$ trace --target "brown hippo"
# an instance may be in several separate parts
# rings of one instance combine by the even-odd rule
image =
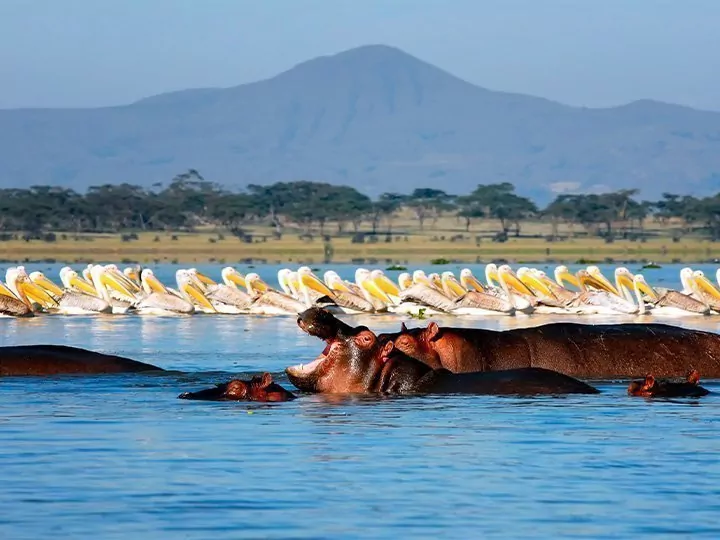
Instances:
[[[437,369],[441,367],[456,373],[499,370],[527,367],[540,367],[561,372],[574,377],[595,379],[641,377],[650,372],[665,377],[679,377],[685,374],[690,364],[694,365],[708,377],[715,378],[720,377],[720,336],[712,333],[685,329],[662,324],[632,324],[592,325],[572,323],[554,323],[536,327],[501,331],[440,327],[433,321],[424,328],[407,329],[403,323],[400,333],[382,334],[378,337],[383,342],[392,341],[397,349]]]
[[[693,369],[689,372],[685,381],[677,382],[655,379],[653,375],[649,374],[642,380],[632,381],[628,388],[628,394],[633,396],[648,397],[668,397],[672,398],[681,397],[698,397],[705,396],[711,392],[699,385],[700,377],[698,371]]]
[[[39,376],[63,374],[94,374],[117,373],[153,371],[164,371],[159,367],[122,357],[104,354],[74,347],[51,345],[29,345],[27,346],[18,346],[0,347],[0,376]]]
[[[435,369],[396,350],[392,341],[380,342],[375,334],[364,326],[352,327],[339,320],[327,311],[320,308],[310,308],[299,315],[298,324],[305,332],[326,341],[327,345],[317,359],[306,365],[301,364],[287,368],[286,372],[292,384],[304,391],[328,393],[403,394],[450,394],[448,393],[514,395],[597,393],[596,389],[571,377],[547,369],[535,368],[514,369],[501,371],[454,374],[444,369]]]
[[[179,395],[180,399],[215,401],[247,401],[270,402],[280,402],[293,400],[296,396],[281,386],[273,382],[271,374],[265,373],[261,376],[255,376],[249,381],[234,379],[227,383],[215,385],[216,387],[195,392],[186,392]]]

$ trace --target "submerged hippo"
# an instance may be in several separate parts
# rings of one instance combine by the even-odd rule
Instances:
[[[261,376],[255,376],[249,381],[234,379],[226,383],[217,385],[216,387],[195,392],[186,392],[179,395],[179,399],[214,401],[247,401],[270,402],[280,402],[293,400],[296,396],[281,386],[273,382],[271,374],[265,373]]]
[[[301,364],[287,368],[286,372],[292,384],[304,391],[330,393],[417,394],[440,393],[489,394],[511,394],[522,395],[545,394],[598,393],[596,389],[571,377],[546,369],[528,368],[482,373],[454,374],[444,369],[435,369],[396,350],[392,341],[380,342],[375,334],[364,326],[351,327],[321,308],[311,308],[299,315],[298,324],[305,332],[326,341],[327,345],[317,359],[306,365]]]
[[[705,396],[711,392],[699,385],[700,376],[697,370],[691,370],[688,374],[685,381],[677,382],[655,379],[654,375],[647,375],[644,380],[632,381],[628,388],[628,394],[633,396],[648,397],[698,397]]]
[[[433,321],[424,328],[407,329],[403,323],[400,333],[380,334],[380,341],[391,341],[397,349],[435,369],[444,368],[457,373],[499,370],[528,367],[539,367],[558,371],[575,377],[595,379],[641,377],[651,372],[664,377],[679,377],[684,375],[692,363],[709,378],[720,378],[720,336],[712,333],[685,329],[661,324],[632,324],[592,325],[572,323],[554,323],[536,327],[501,331],[440,327]]]
[[[51,345],[30,345],[22,346],[0,347],[0,376],[39,376],[63,374],[96,374],[153,371],[164,371],[159,367],[130,359],[117,356],[104,354],[74,347]]]

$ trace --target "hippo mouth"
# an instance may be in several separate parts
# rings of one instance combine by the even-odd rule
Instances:
[[[302,378],[312,376],[323,364],[328,357],[332,348],[333,340],[326,340],[327,342],[326,346],[317,358],[306,364],[300,363],[286,368],[286,373],[290,376],[292,383],[298,385],[291,378]]]

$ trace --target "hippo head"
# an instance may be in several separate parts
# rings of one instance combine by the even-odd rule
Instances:
[[[393,349],[392,342],[381,344],[376,335],[365,326],[352,327],[339,320],[327,311],[320,308],[310,308],[298,316],[298,326],[307,333],[326,341],[326,346],[317,358],[308,364],[300,364],[286,368],[286,372],[291,383],[303,391],[329,393],[364,393],[368,391],[376,374],[382,367]]]
[[[440,355],[438,351],[434,345],[440,336],[441,331],[437,323],[430,321],[426,328],[418,328],[408,329],[406,325],[402,322],[400,332],[394,333],[381,334],[377,337],[382,343],[393,342],[395,349],[412,358],[419,360],[434,369],[439,369],[443,367]]]
[[[272,377],[269,373],[265,373],[261,376],[255,376],[249,381],[234,379],[226,383],[217,385],[216,387],[195,392],[187,392],[177,396],[181,399],[216,401],[248,401],[271,402],[289,401],[295,398],[293,394],[281,386],[273,382]]]
[[[685,382],[674,382],[655,379],[654,375],[648,374],[644,380],[640,380],[632,381],[628,388],[628,394],[633,396],[646,397],[697,397],[706,395],[710,392],[699,385],[700,376],[697,370],[691,369],[687,375]]]

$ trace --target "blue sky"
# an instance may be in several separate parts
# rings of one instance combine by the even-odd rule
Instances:
[[[495,0],[120,0],[0,0],[0,108],[31,107],[76,107],[120,104],[158,93],[194,87],[231,86],[271,76],[304,60],[373,42],[392,45],[486,88],[538,95],[573,105],[612,106],[644,97],[720,111],[720,0]]]

